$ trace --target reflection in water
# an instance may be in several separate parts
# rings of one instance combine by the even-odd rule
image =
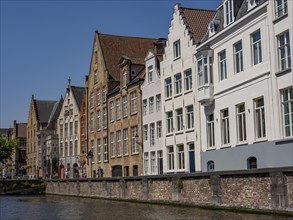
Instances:
[[[3,220],[35,219],[39,220],[48,219],[60,220],[99,219],[105,219],[128,220],[137,219],[141,220],[146,219],[154,219],[158,220],[173,219],[178,219],[219,220],[245,220],[260,220],[267,219],[269,220],[290,219],[285,217],[249,214],[220,211],[205,210],[192,207],[184,207],[157,205],[123,202],[97,199],[47,195],[45,196],[0,196],[0,219]]]

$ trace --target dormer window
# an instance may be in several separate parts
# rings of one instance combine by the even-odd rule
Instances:
[[[149,66],[148,69],[148,83],[152,82],[153,80],[153,66]]]
[[[275,12],[276,18],[280,17],[288,13],[288,11],[287,0],[275,0]]]
[[[233,13],[234,15],[233,8],[233,0],[225,0],[223,6],[224,4],[224,13],[225,17],[224,15],[225,26],[227,26],[234,21],[234,17]]]
[[[214,21],[211,21],[209,24],[208,28],[209,30],[209,37],[215,34],[215,25]]]
[[[257,4],[257,0],[247,0],[248,4],[248,11],[249,11],[254,8]]]
[[[178,41],[174,42],[173,47],[174,59],[176,59],[180,57],[181,55],[180,40],[176,40]]]
[[[127,74],[126,70],[123,74],[123,87],[126,87],[127,81]]]

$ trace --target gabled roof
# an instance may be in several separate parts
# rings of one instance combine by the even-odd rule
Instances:
[[[74,97],[78,107],[78,108],[80,112],[83,96],[84,91],[85,93],[85,87],[70,86]]]
[[[216,11],[209,10],[197,9],[188,8],[180,7],[179,10],[180,11],[182,16],[186,18],[187,24],[189,27],[190,32],[191,32],[195,42],[201,42],[206,33],[206,31],[208,27],[209,22],[213,19],[216,13]]]
[[[120,72],[119,61],[122,56],[126,56],[130,58],[135,58],[139,61],[144,59],[149,49],[154,48],[154,43],[158,39],[146,38],[135,37],[123,36],[118,36],[100,33],[96,32],[98,36],[106,67],[110,76],[115,80],[118,81],[120,80]]]
[[[38,118],[39,123],[48,123],[51,113],[57,101],[39,100],[34,100],[35,104],[36,111],[37,115],[37,120]]]
[[[45,129],[55,129],[55,125],[59,116],[60,112],[62,108],[63,102],[64,101],[62,97],[61,97],[59,101],[56,102],[51,113],[49,118],[47,128]]]

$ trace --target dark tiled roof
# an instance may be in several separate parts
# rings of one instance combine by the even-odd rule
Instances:
[[[55,104],[51,113],[50,117],[48,121],[48,124],[46,129],[50,130],[51,128],[52,130],[56,128],[56,123],[59,116],[60,112],[62,108],[63,102],[64,101],[62,97],[61,97],[59,101],[55,103]]]
[[[17,128],[17,137],[24,137],[25,139],[26,135],[27,123],[18,123],[16,124]]]
[[[118,64],[121,57],[126,56],[131,58],[135,57],[137,60],[144,59],[149,49],[153,48],[156,41],[156,39],[148,38],[131,37],[123,36],[117,36],[113,35],[103,34],[96,32],[98,35],[101,47],[105,62],[108,73],[112,76],[114,80],[119,81],[120,79],[120,68]]]
[[[213,19],[216,13],[216,11],[206,10],[199,9],[195,9],[180,7],[179,11],[180,10],[183,14],[181,15],[186,18],[187,22],[187,26],[188,25],[193,37],[196,42],[200,42],[202,40],[206,33],[208,26],[209,22]]]
[[[35,103],[36,111],[39,123],[48,123],[51,113],[57,101],[38,100],[35,100]]]
[[[85,91],[85,87],[83,87],[71,86],[71,89],[74,96],[76,102],[78,106],[79,111],[80,111],[82,102],[83,94]]]

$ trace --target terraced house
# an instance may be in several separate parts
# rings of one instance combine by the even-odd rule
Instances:
[[[166,44],[165,51],[161,65],[161,82],[162,104],[163,117],[162,118],[164,144],[163,153],[166,160],[164,160],[164,173],[193,172],[201,170],[200,154],[201,150],[200,134],[201,130],[199,120],[199,109],[197,99],[197,94],[195,72],[195,60],[193,55],[205,34],[209,23],[215,15],[215,11],[185,8],[179,4],[175,4],[174,10],[172,19]]]
[[[198,85],[197,98],[201,105],[202,168],[203,171],[236,170],[257,168],[280,167],[292,166],[293,144],[293,95],[292,88],[293,80],[291,62],[292,64],[292,35],[293,27],[292,22],[293,2],[285,0],[238,0],[224,0],[217,10],[217,14],[211,22],[204,41],[197,49],[196,58]]]
[[[87,82],[88,86],[87,106],[88,114],[87,120],[88,124],[88,149],[90,161],[89,162],[88,176],[97,175],[98,170],[102,170],[104,176],[132,176],[141,175],[142,171],[142,149],[141,144],[142,140],[141,129],[142,122],[141,113],[141,93],[140,86],[144,72],[144,59],[149,49],[153,48],[153,43],[157,40],[145,38],[118,36],[103,34],[95,32],[95,36],[90,67],[90,71]]]

